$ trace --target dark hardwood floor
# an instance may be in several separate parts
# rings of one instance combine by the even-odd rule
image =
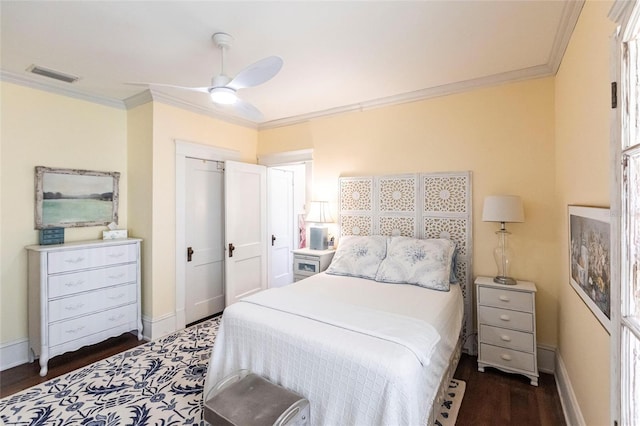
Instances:
[[[538,387],[531,386],[528,379],[523,376],[507,374],[493,369],[486,369],[485,373],[477,372],[477,358],[463,354],[455,374],[455,378],[466,381],[466,389],[462,405],[458,416],[457,425],[463,426],[484,425],[498,426],[505,425],[532,426],[560,426],[565,424],[554,378],[551,374],[541,374]],[[53,358],[49,363],[49,372],[45,378],[39,377],[39,364],[36,362],[19,366],[0,372],[0,397],[4,397],[40,383],[141,344],[133,334],[127,333],[121,336],[109,339],[104,342]]]
[[[453,377],[466,382],[466,389],[456,424],[464,426],[483,425],[499,426],[504,425],[533,426],[559,426],[566,425],[554,376],[550,374],[540,373],[538,387],[530,385],[530,380],[524,376],[505,373],[493,368],[486,368],[484,373],[477,371],[477,358],[463,354]]]

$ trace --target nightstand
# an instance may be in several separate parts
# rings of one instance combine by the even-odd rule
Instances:
[[[484,367],[493,367],[509,373],[517,373],[527,376],[533,386],[538,386],[538,375],[536,341],[535,297],[536,287],[534,283],[526,281],[517,281],[517,285],[506,285],[495,283],[491,277],[479,277],[475,279],[476,291],[479,354],[478,358],[478,370],[484,372]]]
[[[294,281],[298,281],[323,271],[328,267],[335,253],[335,249],[323,250],[315,250],[305,248],[291,251],[294,253],[293,264]]]

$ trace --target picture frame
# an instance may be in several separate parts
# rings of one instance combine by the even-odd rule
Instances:
[[[81,227],[107,225],[112,222],[118,223],[119,185],[120,172],[108,172],[38,166],[35,169],[35,229],[44,229],[58,227]]]
[[[579,206],[569,205],[568,210],[570,284],[583,301],[590,309],[606,330],[611,334],[611,269],[610,212],[609,208]]]

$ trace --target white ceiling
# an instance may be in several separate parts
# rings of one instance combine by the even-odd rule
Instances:
[[[333,113],[425,98],[507,81],[555,74],[584,1],[481,1],[231,1],[140,1],[69,1],[2,1],[0,5],[1,69],[3,79],[61,92],[107,104],[129,106],[150,97],[223,117],[228,113],[213,107],[208,95],[163,88],[148,89],[123,83],[138,81],[174,84],[184,86],[207,86],[220,69],[219,51],[210,39],[213,33],[222,31],[233,35],[234,43],[226,56],[225,71],[232,76],[248,65],[268,56],[275,55],[283,58],[284,66],[278,75],[262,85],[239,91],[241,98],[253,104],[263,112],[264,120],[259,123],[240,122],[255,127],[266,128]],[[71,85],[26,72],[32,64],[79,76],[81,80]]]

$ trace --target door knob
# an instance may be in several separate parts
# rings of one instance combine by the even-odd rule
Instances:
[[[271,238],[272,246],[274,246],[274,244],[276,240],[276,239],[275,235],[272,235]]]
[[[233,252],[235,249],[234,245],[231,243],[228,244],[229,253],[229,257],[233,257]]]
[[[193,247],[188,247],[187,250],[187,261],[190,262],[192,261],[192,256],[194,252],[195,251],[191,248]]]

